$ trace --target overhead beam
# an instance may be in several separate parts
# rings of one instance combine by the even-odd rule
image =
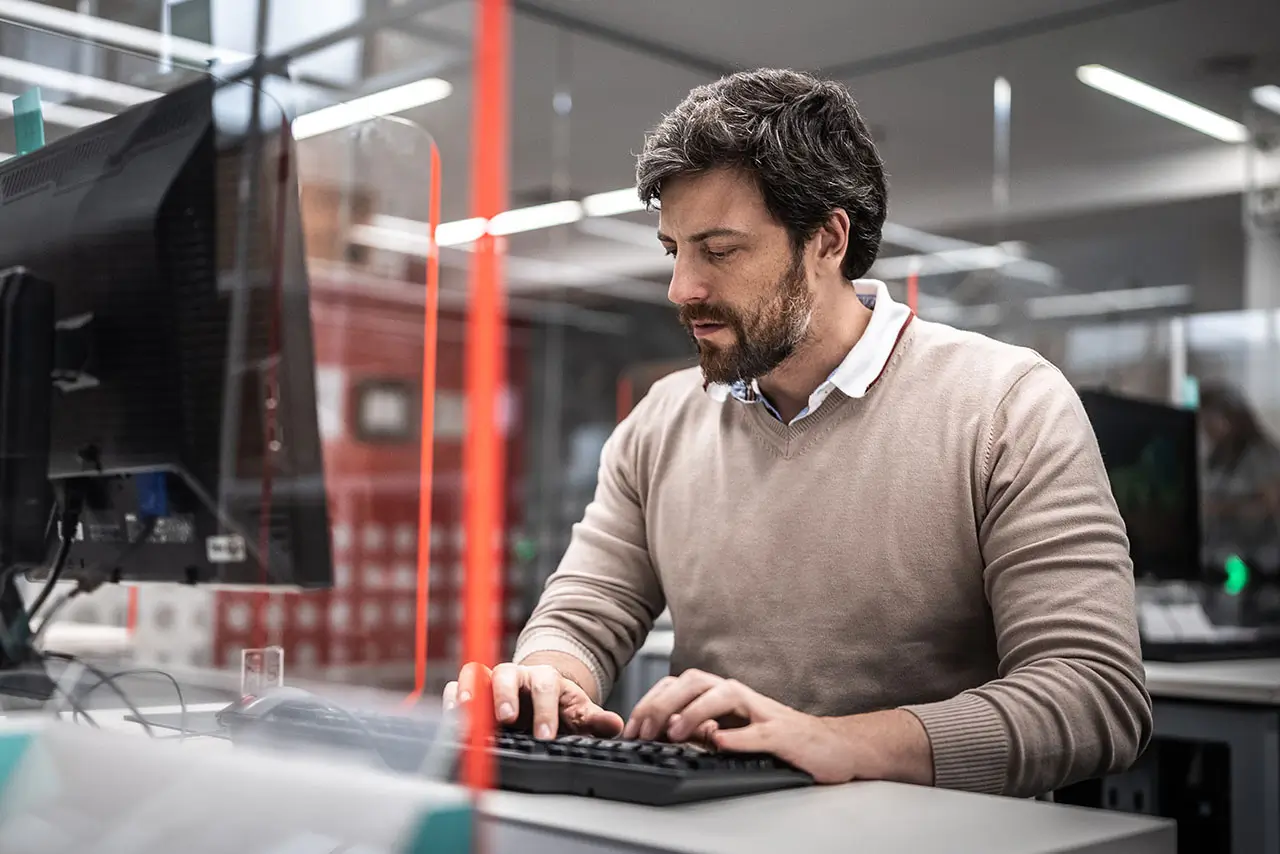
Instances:
[[[1043,35],[1073,27],[1176,2],[1181,0],[1108,0],[1085,8],[1047,15],[1016,23],[992,28],[914,47],[824,67],[820,70],[825,77],[845,80],[954,56],[965,52],[998,46],[1036,36]]]
[[[1012,42],[1155,7],[1175,3],[1182,0],[1108,0],[1088,7],[1039,17],[905,49],[821,67],[816,70],[826,77],[845,80],[945,58],[974,50],[995,47]],[[713,77],[720,77],[741,70],[734,64],[694,53],[543,6],[535,0],[512,0],[513,9],[526,17]]]
[[[741,69],[715,59],[702,56],[659,42],[635,35],[542,6],[533,0],[512,0],[512,8],[518,13],[535,20],[626,49],[718,78]]]

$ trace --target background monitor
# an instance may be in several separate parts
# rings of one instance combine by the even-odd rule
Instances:
[[[54,372],[58,386],[51,403],[50,479],[61,501],[73,490],[85,501],[65,577],[106,569],[116,580],[319,586],[331,585],[330,535],[317,416],[309,297],[289,133],[285,121],[262,138],[259,202],[247,229],[237,229],[242,207],[237,194],[248,148],[245,133],[220,130],[215,105],[227,88],[243,100],[247,87],[205,79],[0,165],[0,269],[21,265],[52,285],[57,323]],[[249,283],[242,356],[229,358],[234,283]],[[236,424],[226,424],[227,388],[235,398]],[[56,526],[51,526],[46,556],[57,550]],[[246,257],[247,280],[232,276]]]
[[[1093,426],[1119,509],[1127,529],[1135,574],[1162,580],[1195,580],[1201,577],[1201,525],[1196,412],[1099,391],[1082,391],[1080,396]]]

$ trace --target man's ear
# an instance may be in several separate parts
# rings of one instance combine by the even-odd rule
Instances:
[[[817,265],[824,269],[830,269],[838,274],[849,243],[851,223],[848,213],[843,209],[834,209],[814,236]]]

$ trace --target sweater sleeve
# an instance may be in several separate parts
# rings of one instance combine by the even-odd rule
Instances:
[[[514,661],[519,662],[534,652],[555,651],[572,655],[584,663],[596,679],[602,703],[607,697],[617,676],[646,637],[666,603],[649,555],[641,494],[638,484],[639,434],[653,410],[652,391],[615,430],[604,446],[595,494],[580,523],[573,528],[570,544],[518,640]]]
[[[1128,541],[1091,426],[1075,391],[1056,368],[1039,362],[1014,383],[992,417],[982,465],[985,505],[978,531],[984,562],[984,586],[993,617],[999,663],[998,679],[951,699],[907,708],[922,721],[931,742],[936,786],[1029,797],[1078,781],[1122,770],[1133,764],[1152,736],[1152,711],[1141,657]]]

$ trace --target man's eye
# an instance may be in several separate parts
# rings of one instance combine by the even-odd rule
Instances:
[[[706,252],[708,256],[715,260],[724,260],[734,253],[736,249],[732,248],[721,250],[713,250],[708,248]]]
[[[675,247],[664,247],[664,253],[665,255],[672,258],[676,257],[676,251]]]

